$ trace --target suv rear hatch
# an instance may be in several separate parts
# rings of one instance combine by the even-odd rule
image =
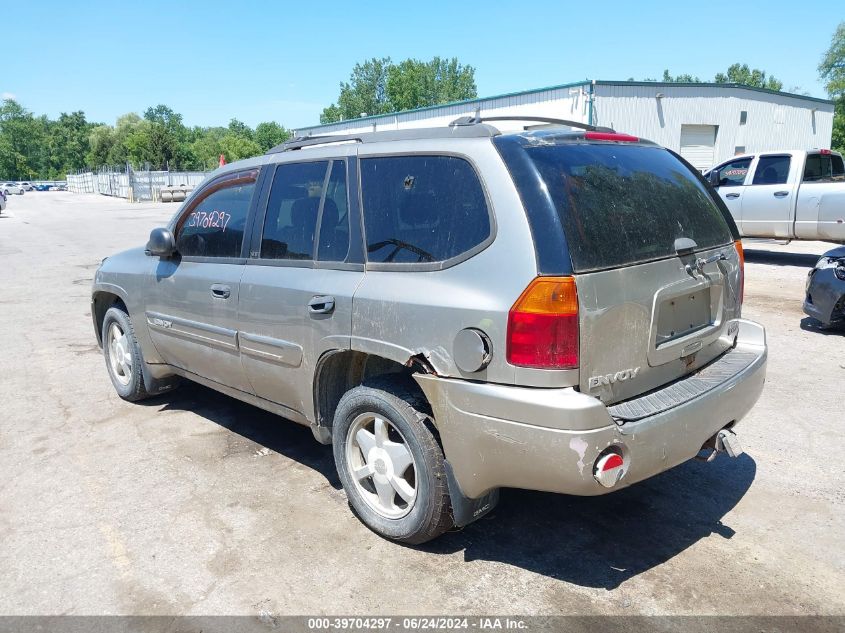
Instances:
[[[496,141],[511,170],[530,216],[528,182],[538,181],[558,224],[569,255],[553,266],[571,265],[568,271],[547,269],[553,258],[541,252],[550,243],[546,235],[538,240],[537,221],[532,221],[540,274],[572,274],[576,281],[578,300],[580,389],[610,405],[659,388],[701,368],[733,346],[737,328],[731,321],[740,315],[742,271],[736,228],[693,169],[667,149],[623,135],[593,134],[605,140],[590,140],[590,133],[559,135],[528,133],[517,136],[518,142]],[[517,157],[515,145],[521,146],[522,156]]]

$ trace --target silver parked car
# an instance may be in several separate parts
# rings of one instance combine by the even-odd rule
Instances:
[[[261,156],[221,167],[193,192],[166,227],[153,230],[147,246],[107,258],[96,273],[92,299],[93,322],[113,385],[123,399],[136,400],[170,390],[181,376],[311,427],[317,441],[332,445],[338,473],[354,511],[373,531],[400,542],[421,543],[477,519],[495,507],[501,486],[596,496],[638,482],[697,456],[709,459],[724,451],[733,457],[742,452],[733,429],[757,401],[763,387],[767,349],[762,326],[742,319],[743,257],[736,227],[718,195],[689,164],[668,149],[612,130],[568,122],[507,134],[477,118],[465,118],[449,127],[294,139]]]

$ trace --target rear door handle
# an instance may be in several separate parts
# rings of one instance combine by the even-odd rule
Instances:
[[[211,293],[214,298],[222,299],[226,299],[230,297],[231,291],[231,287],[221,284],[213,284],[211,287]]]
[[[773,193],[773,195],[778,198],[782,198],[789,195],[789,191],[778,191]]]
[[[739,198],[741,194],[737,193],[729,193],[724,197],[731,199]]]
[[[313,314],[325,314],[333,312],[335,305],[335,300],[333,296],[318,295],[313,297],[308,303],[309,311]]]

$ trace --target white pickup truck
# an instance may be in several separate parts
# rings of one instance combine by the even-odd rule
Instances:
[[[736,156],[706,172],[705,177],[715,187],[726,204],[743,236],[789,240],[818,240],[845,243],[845,167],[840,153],[823,150],[766,152]]]

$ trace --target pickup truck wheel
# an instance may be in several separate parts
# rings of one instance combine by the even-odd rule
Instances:
[[[387,538],[409,544],[420,544],[437,537],[452,526],[449,497],[442,449],[428,426],[425,401],[405,379],[381,378],[354,388],[342,397],[335,414],[332,437],[336,467],[350,504],[356,514],[370,529]]]
[[[119,396],[123,399],[129,401],[138,401],[150,396],[145,387],[141,368],[143,360],[140,348],[136,340],[129,315],[121,307],[110,307],[105,315],[103,322],[103,351],[109,376]]]

